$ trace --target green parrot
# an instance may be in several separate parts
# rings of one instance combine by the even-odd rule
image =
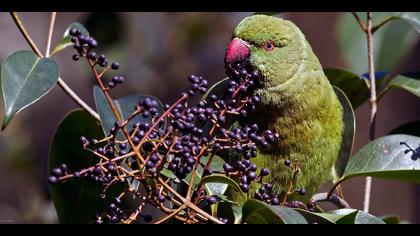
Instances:
[[[225,59],[226,66],[233,65],[247,61],[260,73],[260,87],[253,92],[260,97],[262,101],[257,105],[257,110],[246,122],[247,124],[256,123],[263,130],[271,130],[277,132],[279,136],[278,141],[268,148],[259,150],[258,156],[250,161],[261,167],[268,167],[271,173],[264,179],[273,183],[273,193],[282,196],[286,193],[293,175],[291,168],[285,165],[285,161],[289,160],[294,164],[298,163],[300,170],[292,190],[303,187],[306,191],[305,196],[310,196],[327,180],[338,157],[343,140],[342,136],[344,128],[343,119],[343,108],[335,93],[333,88],[323,71],[320,63],[300,29],[290,21],[267,15],[253,15],[242,20],[234,30],[233,38],[226,50]],[[295,199],[307,199],[296,194]],[[256,187],[251,187],[251,193],[256,191]]]

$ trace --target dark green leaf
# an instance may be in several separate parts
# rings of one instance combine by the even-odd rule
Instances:
[[[110,131],[114,126],[117,121],[114,114],[109,106],[104,94],[99,86],[94,86],[94,96],[97,109],[99,113],[104,133],[108,135]],[[158,110],[159,114],[163,114],[164,110],[163,106],[158,99],[152,96],[137,94],[127,96],[114,100],[114,106],[117,110],[120,115],[123,119],[127,119],[135,110],[135,108],[141,100],[148,97],[157,101],[158,101],[159,105]],[[151,116],[145,118],[141,115],[136,115],[127,125],[128,129],[131,129],[132,125],[138,122],[151,122]],[[117,135],[117,139],[124,140],[125,138],[124,134],[120,130]]]
[[[67,164],[70,171],[74,171],[89,167],[97,162],[98,158],[88,151],[83,149],[79,141],[81,136],[84,136],[99,139],[103,137],[101,128],[97,121],[86,112],[82,110],[75,110],[67,115],[60,124],[54,136],[51,148],[49,167],[50,171],[63,163]],[[71,179],[66,182],[51,186],[51,194],[53,202],[57,212],[60,223],[92,223],[91,215],[94,213],[100,213],[106,209],[107,203],[109,204],[110,200],[116,197],[116,193],[113,189],[107,190],[107,199],[101,199],[100,195],[104,187],[99,184],[73,179]]]
[[[223,183],[209,183],[205,184],[206,189],[209,195],[216,195],[218,194],[223,195],[227,189],[228,185]],[[209,167],[214,171],[224,171],[223,166],[226,162],[221,158],[217,156],[213,156],[212,162],[211,163]],[[206,165],[209,159],[209,156],[205,156],[201,158],[201,164]],[[200,177],[201,175],[203,173],[200,173]]]
[[[401,223],[401,219],[397,216],[391,215],[387,216],[384,216],[380,218],[387,224],[399,224]]]
[[[19,51],[12,54],[6,58],[2,66],[1,75],[1,82],[5,107],[5,112],[2,127],[3,131],[15,115],[30,105],[34,103],[49,92],[54,87],[59,76],[59,69],[57,64],[54,60],[47,58],[39,58],[31,51]]]
[[[225,161],[223,159],[216,155],[214,155],[211,162],[209,167],[214,171],[224,171],[223,166],[225,163]],[[209,159],[209,156],[203,156],[200,161],[203,165],[206,165]],[[201,176],[201,173],[200,174]]]
[[[212,191],[213,194],[224,194],[224,191],[226,191],[226,187],[221,184],[225,184],[229,186],[234,190],[241,194],[242,198],[244,195],[239,186],[237,182],[236,182],[232,179],[224,175],[220,174],[212,174],[201,179],[202,184],[204,184],[208,185],[211,183],[215,183],[219,185],[211,185],[210,184],[211,189],[210,190],[208,186],[207,189]]]
[[[173,172],[165,168],[163,168],[159,173],[164,176],[168,178],[172,179],[179,182],[179,180]]]
[[[328,212],[331,214],[338,215],[342,215],[343,217],[336,221],[336,224],[384,224],[386,223],[379,218],[367,213],[366,212],[354,209],[340,209],[334,211]]]
[[[69,31],[73,28],[79,29],[81,31],[82,35],[89,36],[89,33],[85,27],[81,24],[77,22],[76,22],[69,25],[64,33],[62,38],[61,40],[55,47],[51,53],[51,55],[53,55],[59,52],[72,45],[71,38],[72,37],[69,33]]]
[[[417,96],[418,97],[420,97],[420,80],[418,79],[405,76],[401,75],[399,75],[394,78],[391,81],[388,86],[389,89],[402,89],[407,91]]]
[[[307,220],[303,216],[293,209],[285,207],[275,206],[271,206],[265,203],[258,200],[251,199],[246,201],[242,209],[242,221],[251,224],[308,224]]]
[[[311,212],[301,209],[296,209],[294,210],[300,213],[300,214],[304,216],[306,220],[310,223],[327,224],[334,224],[338,219],[342,217],[342,216],[332,214],[324,213],[317,213]]]
[[[343,108],[343,118],[344,126],[343,139],[341,147],[339,156],[335,164],[334,170],[332,174],[332,179],[335,183],[343,173],[351,155],[354,143],[356,127],[355,120],[355,115],[352,107],[348,99],[343,91],[336,87],[334,87],[335,92]]]
[[[418,183],[420,183],[420,138],[418,137],[406,135],[389,135],[375,140],[365,146],[358,152],[357,152],[349,162],[343,175],[342,180],[357,176],[370,176],[379,178],[400,180]]]
[[[416,136],[420,137],[420,121],[414,121],[416,122],[411,122],[398,127],[394,129],[389,133],[391,134],[404,134],[409,135]]]
[[[342,69],[336,68],[325,68],[324,71],[325,74],[331,83],[333,85],[341,89],[346,95],[350,101],[352,105],[352,107],[356,108],[362,104],[368,99],[369,95],[369,91],[367,87],[366,83],[363,78],[358,75],[348,71]]]

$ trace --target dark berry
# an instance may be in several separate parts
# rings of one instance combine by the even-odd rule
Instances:
[[[273,197],[271,200],[271,204],[274,205],[280,205],[280,202],[278,198],[277,197]]]
[[[56,184],[58,182],[58,178],[55,176],[51,176],[48,178],[48,182],[51,184]]]
[[[214,204],[218,201],[217,197],[213,196],[211,196],[207,198],[207,200],[210,205],[213,204]]]
[[[117,85],[113,82],[111,81],[109,83],[108,81],[108,86],[109,88],[113,88]]]
[[[234,169],[230,164],[226,163],[223,165],[223,168],[226,173],[227,172],[232,172]]]
[[[80,55],[78,54],[74,54],[72,57],[72,58],[74,61],[78,61],[80,59]]]
[[[68,169],[66,163],[65,165],[64,163],[60,165],[60,169],[61,169],[63,173],[67,172]]]
[[[96,40],[92,38],[90,38],[90,40],[88,42],[89,47],[92,48],[96,48],[98,44]]]
[[[118,62],[114,62],[111,64],[111,68],[114,70],[118,70],[120,66]]]
[[[290,166],[291,165],[291,161],[287,159],[284,161],[284,163],[286,166]]]
[[[81,34],[81,33],[80,29],[74,28],[72,28],[69,32],[70,35],[73,36],[77,36]]]
[[[210,168],[205,168],[203,172],[203,176],[207,176],[213,174],[213,170]]]
[[[52,175],[56,177],[60,177],[63,173],[63,171],[59,168],[54,168],[52,171]]]
[[[89,52],[88,57],[89,59],[95,61],[97,57],[97,56],[96,52]]]
[[[248,171],[247,177],[251,180],[255,180],[257,178],[257,174],[255,172],[251,171],[249,173]]]
[[[78,178],[82,177],[81,176],[80,172],[74,172],[73,175],[73,177],[78,179]]]
[[[262,194],[266,193],[267,189],[266,191],[266,188],[263,186],[259,188],[258,191],[261,195]]]
[[[242,191],[244,192],[248,192],[249,190],[249,185],[247,184],[240,183],[239,185]]]
[[[304,195],[306,194],[306,190],[303,188],[302,188],[298,190],[298,193],[303,196]]]
[[[269,170],[267,168],[263,168],[262,170],[261,168],[260,175],[263,176],[267,176],[269,174]]]
[[[160,194],[157,198],[157,199],[160,203],[164,203],[166,199],[165,196],[161,195]]]

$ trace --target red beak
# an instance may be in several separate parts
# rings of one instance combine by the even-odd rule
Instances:
[[[242,61],[249,57],[250,55],[249,45],[246,42],[239,38],[234,38],[227,47],[225,57],[225,63],[228,64],[233,64],[233,63]]]

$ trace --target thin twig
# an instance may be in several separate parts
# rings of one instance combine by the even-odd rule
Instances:
[[[166,184],[163,180],[159,178],[158,180],[160,184],[166,188],[173,194],[178,198],[189,208],[202,215],[209,220],[213,221],[215,223],[220,224],[224,224],[223,222],[216,218],[212,216],[203,210],[186,199],[179,194]]]
[[[353,15],[357,21],[363,31],[366,32],[367,29],[365,25],[357,14],[356,12],[352,12]]]
[[[52,12],[51,15],[49,30],[48,32],[47,43],[45,55],[45,57],[49,57],[50,55],[50,50],[52,38],[53,32],[54,27],[56,18],[56,12]]]
[[[380,28],[387,23],[393,20],[393,19],[397,19],[396,18],[395,16],[390,16],[386,18],[385,19],[375,26],[373,26],[371,32],[372,30],[372,34],[374,33]]]
[[[99,121],[99,115],[82,100],[64,81],[61,77],[59,77],[57,82],[66,94],[82,108],[87,111],[90,115]],[[11,12],[10,14],[20,32],[21,32],[27,42],[32,49],[39,57],[43,57],[42,53],[38,48],[24,27],[18,16],[16,12]],[[50,28],[52,28],[51,25]]]
[[[153,223],[155,224],[159,224],[163,223],[168,220],[175,216],[176,215],[181,211],[187,207],[184,205],[183,205],[177,209],[173,212],[164,217],[159,220]]]
[[[100,121],[100,119],[99,114],[95,111],[80,98],[64,81],[61,77],[59,77],[57,82],[58,84],[68,96],[82,108],[86,111],[93,117],[97,120]]]
[[[370,101],[369,99],[371,109],[370,110],[370,139],[373,140],[375,139],[376,119],[377,108],[376,85],[374,62],[373,48],[374,48],[373,42],[372,21],[372,13],[368,11],[367,16],[367,33],[368,59],[369,67],[370,89]],[[369,212],[370,202],[372,179],[371,177],[366,177],[365,184],[364,200],[363,205],[363,209],[365,212]]]
[[[36,45],[25,29],[16,12],[11,12],[10,14],[15,23],[29,45],[32,49],[39,57],[43,57],[41,52]]]

